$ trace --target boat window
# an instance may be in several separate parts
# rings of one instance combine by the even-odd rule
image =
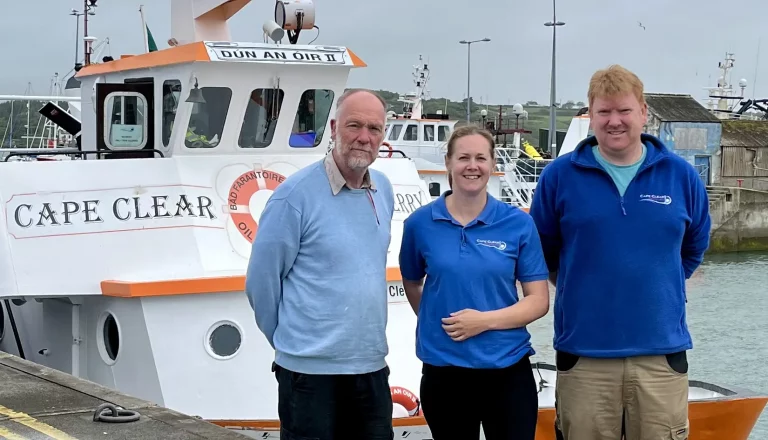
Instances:
[[[324,132],[329,116],[334,97],[334,92],[330,90],[318,89],[305,90],[301,97],[289,141],[290,146],[296,148],[313,148],[320,144],[322,140]]]
[[[424,141],[427,142],[434,142],[435,138],[434,137],[434,130],[435,126],[431,124],[429,125],[424,125]]]
[[[266,148],[271,144],[280,113],[284,95],[284,91],[280,89],[268,88],[254,89],[250,95],[242,125],[238,143],[241,148]]]
[[[177,80],[168,80],[163,82],[162,93],[162,139],[163,145],[167,147],[170,141],[170,139],[181,92],[181,81]]]
[[[185,138],[185,145],[190,148],[212,148],[218,145],[221,139],[233,91],[226,87],[202,87],[197,95],[194,90],[189,95],[195,98]]]
[[[413,124],[407,126],[403,140],[406,141],[417,141],[418,139],[418,125],[413,125]]]
[[[107,96],[104,117],[104,125],[106,129],[104,133],[104,142],[109,149],[141,149],[147,144],[147,136],[146,129],[148,125],[147,106],[147,101],[145,96],[139,93],[122,91],[111,93]]]
[[[121,337],[120,326],[114,314],[105,311],[99,319],[98,324],[100,330],[97,334],[97,348],[103,361],[108,365],[114,365],[120,355]]]
[[[448,126],[447,126],[442,125],[438,126],[438,142],[444,142],[448,140],[450,133],[450,127]]]
[[[403,125],[401,124],[395,124],[392,126],[392,130],[389,135],[388,140],[392,141],[396,141],[398,140],[403,127]]]
[[[234,357],[240,350],[243,338],[242,331],[237,324],[231,321],[222,321],[215,324],[209,329],[206,340],[207,340],[206,349],[211,356],[220,360],[225,360]]]

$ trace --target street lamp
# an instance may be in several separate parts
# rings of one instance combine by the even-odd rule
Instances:
[[[564,27],[565,23],[556,19],[556,0],[553,0],[553,17],[552,21],[543,24],[548,27],[552,27],[552,50],[551,73],[550,107],[550,114],[548,143],[550,147],[550,153],[554,154],[556,147],[556,109],[555,105],[556,95],[556,29],[559,25]]]
[[[482,38],[484,39],[472,40],[473,41],[462,40],[458,43],[467,45],[467,108],[466,119],[469,124],[470,120],[470,66],[471,44],[479,42],[487,42],[492,41],[488,38]]]

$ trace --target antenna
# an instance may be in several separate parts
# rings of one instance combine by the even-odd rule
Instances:
[[[754,101],[755,97],[757,80],[758,67],[759,63],[760,51],[761,37],[758,37],[757,51],[756,56],[755,66],[755,70],[753,82],[752,100]]]
[[[423,112],[423,101],[428,99],[428,92],[427,85],[430,77],[429,62],[425,63],[422,55],[419,55],[419,63],[412,66],[413,70],[412,74],[415,90],[407,93],[398,97],[398,102],[403,102],[403,116],[406,118],[416,119],[421,118]]]

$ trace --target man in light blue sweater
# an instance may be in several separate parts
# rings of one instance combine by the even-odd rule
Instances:
[[[384,135],[386,104],[380,96],[369,90],[350,90],[339,98],[331,130],[335,146],[325,158],[298,171],[277,187],[261,216],[246,276],[246,292],[255,313],[256,323],[276,352],[273,368],[278,382],[278,411],[281,424],[281,438],[330,440],[355,439],[392,439],[392,403],[385,359],[388,349],[385,330],[387,322],[386,263],[394,201],[392,186],[384,173],[367,168],[375,160]]]

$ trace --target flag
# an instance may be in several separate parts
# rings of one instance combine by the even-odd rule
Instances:
[[[157,51],[158,49],[151,32],[148,26],[146,25],[145,24],[146,34],[147,48],[146,48],[148,53],[149,52]]]
[[[158,49],[151,32],[147,24],[144,15],[143,6],[142,4],[139,9],[141,20],[144,27],[144,48],[146,53],[151,52],[159,50]]]

